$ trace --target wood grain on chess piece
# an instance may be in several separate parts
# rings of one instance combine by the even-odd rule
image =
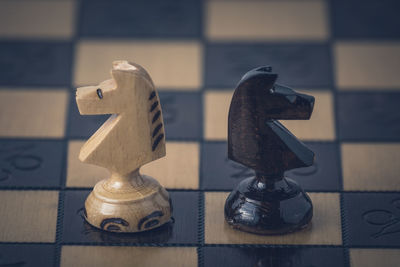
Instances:
[[[291,169],[310,166],[314,163],[314,153],[310,150],[283,126],[276,120],[281,119],[289,120],[294,119],[309,119],[313,109],[314,97],[298,93],[289,88],[275,83],[277,76],[270,67],[260,67],[246,73],[239,83],[234,93],[230,107],[228,122],[228,158],[255,170],[256,176],[242,181],[226,200],[225,209],[225,217],[228,223],[235,228],[245,231],[261,234],[281,234],[291,232],[306,227],[311,220],[313,211],[311,200],[298,184],[292,180],[284,177],[284,172]]]
[[[111,171],[111,177],[96,184],[85,203],[86,219],[92,225],[103,230],[115,232],[138,232],[152,229],[162,225],[170,220],[172,209],[167,191],[154,179],[139,172],[140,166],[165,156],[165,137],[162,113],[159,98],[149,74],[139,65],[125,61],[115,61],[111,70],[112,78],[102,82],[98,85],[78,88],[76,95],[76,100],[79,111],[82,115],[100,114],[113,114],[81,148],[79,159],[83,162],[104,167]]]

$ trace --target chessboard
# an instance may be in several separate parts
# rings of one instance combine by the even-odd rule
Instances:
[[[60,1],[0,0],[0,266],[337,266],[400,266],[400,33],[399,4],[397,0],[335,0],[271,1],[250,0],[214,1],[184,0],[180,1],[70,0]],[[75,103],[75,88],[109,79],[112,60],[125,59],[142,65],[148,70],[158,88],[166,126],[167,156],[143,167],[141,172],[157,178],[169,191],[173,207],[173,221],[150,232],[131,234],[108,233],[93,228],[84,221],[82,213],[85,199],[96,182],[109,176],[107,170],[80,162],[77,157],[80,148],[108,116],[80,116]],[[315,166],[290,171],[286,175],[294,179],[309,193],[314,205],[314,215],[311,227],[299,232],[281,236],[263,236],[232,230],[224,220],[223,206],[228,193],[241,181],[240,177],[252,175],[251,171],[227,159],[227,115],[233,89],[244,73],[260,65],[270,65],[279,76],[278,82],[315,96],[316,101],[311,121],[281,121],[316,153]]]

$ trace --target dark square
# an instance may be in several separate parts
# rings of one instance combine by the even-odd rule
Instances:
[[[54,266],[55,247],[53,245],[45,244],[11,244],[13,245],[0,244],[0,266],[9,267],[35,267],[39,266],[41,267]]]
[[[74,138],[82,138],[86,139],[90,137],[107,119],[111,115],[80,115],[75,99],[75,95],[71,94],[69,113],[68,123],[68,136]]]
[[[344,203],[347,232],[349,245],[352,246],[396,247],[400,246],[400,193],[344,193]]]
[[[72,43],[68,42],[54,41],[0,41],[0,85],[24,86],[28,85],[35,86],[69,86],[71,81],[72,49]]]
[[[165,126],[166,137],[167,139],[178,140],[182,139],[197,140],[202,136],[201,117],[202,119],[202,102],[201,93],[195,92],[160,92],[159,94],[162,107]]]
[[[232,267],[251,266],[256,266],[309,267],[336,267],[345,266],[344,257],[343,258],[344,253],[342,248],[244,248],[222,247],[204,247],[204,266],[210,267],[215,266],[228,266]]]
[[[160,100],[162,107],[166,136],[167,140],[182,139],[188,139],[192,140],[200,138],[201,134],[201,93],[167,92],[159,92]],[[70,121],[68,135],[74,138],[89,138],[101,125],[109,116],[109,115],[84,116],[80,115],[74,97],[72,97],[71,102],[70,115],[69,119]]]
[[[333,33],[334,37],[339,38],[396,38],[400,37],[400,19],[398,12],[400,9],[400,4],[398,0],[331,0],[331,13],[333,28]]]
[[[259,66],[266,65],[272,66],[272,70],[279,75],[278,82],[287,85],[306,89],[311,88],[331,88],[332,83],[330,51],[329,45],[325,44],[240,44],[219,43],[206,45],[205,72],[205,83],[207,88],[229,88],[233,89],[244,74],[250,70]]]
[[[16,140],[8,140],[2,139],[0,142],[0,187],[59,187],[62,173],[62,168],[65,150],[63,141],[56,141],[34,140],[30,141]]]
[[[382,141],[396,141],[400,140],[400,93],[378,93],[373,92],[369,93],[341,93],[337,95],[337,105],[338,127],[339,135],[342,140],[351,141],[373,140]]]
[[[134,1],[118,0],[111,1],[99,0],[84,0],[81,6],[81,20],[79,32],[81,36],[88,37],[130,37],[153,38],[173,38],[171,37],[199,38],[201,34],[202,1],[198,0],[177,0],[173,1],[155,0],[138,0]]]
[[[231,190],[246,177],[254,176],[254,172],[244,166],[227,159],[227,142],[205,142],[202,148],[202,188],[208,190]],[[315,164],[310,167],[292,170],[284,175],[296,181],[306,190],[315,191],[325,191],[340,190],[340,176],[338,162],[338,156],[337,145],[333,143],[306,143],[309,148],[313,150],[316,156]]]
[[[77,243],[81,244],[90,243],[112,243],[116,244],[129,243],[141,244],[145,243],[164,244],[178,243],[183,244],[192,244],[197,243],[197,236],[198,212],[197,205],[199,196],[197,192],[169,192],[173,208],[173,214],[174,222],[168,223],[158,228],[147,232],[128,234],[111,233],[99,230],[89,225],[81,216],[82,209],[85,201],[90,191],[85,190],[83,191],[67,191],[65,195],[64,208],[63,234],[62,241],[64,244],[69,243]]]
[[[306,142],[306,144],[315,154],[315,160],[314,165],[309,167],[290,170],[284,175],[298,182],[305,190],[314,191],[341,191],[340,175],[341,177],[339,163],[338,148],[336,143],[326,142],[322,143],[314,142],[316,143]]]

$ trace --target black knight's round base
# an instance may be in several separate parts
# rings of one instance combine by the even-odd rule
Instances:
[[[283,234],[293,232],[304,228],[308,226],[313,216],[313,208],[312,203],[309,197],[295,181],[285,178],[275,181],[263,182],[254,177],[244,180],[231,193],[228,197],[225,204],[225,220],[234,228],[251,233],[268,235]]]

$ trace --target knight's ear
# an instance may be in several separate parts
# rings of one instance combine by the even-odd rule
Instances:
[[[121,70],[117,70],[113,69],[111,72],[111,74],[117,85],[117,86],[121,87],[125,87],[121,85],[123,85],[130,81],[130,80],[132,77],[131,73],[128,71]]]
[[[264,85],[263,86],[263,88],[273,88],[278,77],[278,75],[274,73],[263,73],[260,77],[260,84]]]
[[[274,73],[270,73],[266,74],[267,79],[266,77],[266,79],[268,80],[268,83],[273,84],[275,83],[278,77],[278,75]]]

